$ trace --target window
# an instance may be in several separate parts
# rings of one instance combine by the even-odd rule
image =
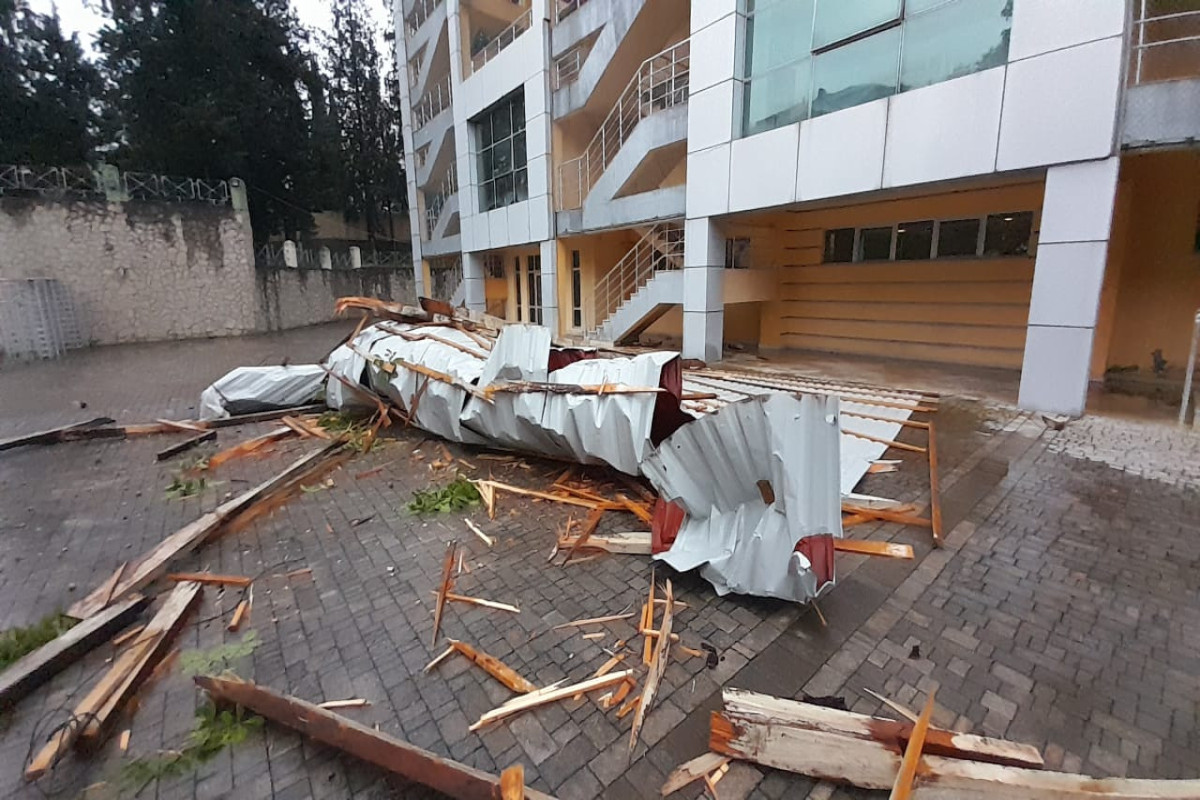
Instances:
[[[881,260],[889,260],[892,254],[891,248],[893,231],[892,227],[861,229],[860,234],[858,260],[862,261]]]
[[[529,321],[539,325],[543,324],[540,255],[531,255],[526,258],[528,287]]]
[[[1032,229],[1032,212],[1015,212],[1005,214],[989,215],[986,219],[986,225],[983,256],[1005,256],[1028,255]]]
[[[581,329],[583,325],[582,290],[581,263],[580,251],[572,250],[571,277],[572,299],[572,326],[577,329]]]
[[[523,320],[522,311],[522,297],[520,261],[520,257],[514,257],[514,272],[515,292],[516,320],[519,322]]]
[[[927,260],[931,258],[933,242],[934,221],[902,222],[897,228],[896,260]]]
[[[501,255],[497,253],[489,253],[484,255],[483,260],[483,264],[484,272],[487,278],[504,278],[503,259]]]
[[[941,258],[964,257],[972,257],[978,255],[979,245],[979,234],[981,227],[981,221],[977,218],[949,220],[939,222],[937,250],[936,257]]]
[[[854,250],[855,228],[843,228],[825,231],[824,262],[829,263],[837,263],[852,262],[854,258]]]
[[[481,210],[488,211],[528,199],[528,184],[523,87],[474,120],[473,125],[478,136]]]
[[[725,268],[730,269],[745,269],[749,267],[748,254],[750,243],[749,238],[728,238],[726,242]]]
[[[1013,0],[747,0],[742,135],[749,135],[924,86],[1004,64],[1008,56]]]

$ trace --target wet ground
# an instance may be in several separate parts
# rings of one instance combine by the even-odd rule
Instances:
[[[697,576],[668,574],[684,603],[675,627],[688,647],[711,644],[722,656],[713,670],[700,658],[673,658],[636,752],[626,755],[629,723],[589,699],[552,705],[473,734],[467,726],[510,693],[464,659],[452,659],[427,675],[421,670],[442,648],[431,646],[432,601],[446,541],[458,538],[468,553],[456,591],[519,606],[519,614],[451,605],[443,630],[500,658],[537,685],[586,678],[610,656],[603,649],[635,634],[626,622],[613,623],[599,642],[551,626],[577,618],[619,613],[644,598],[652,568],[645,557],[609,556],[561,568],[544,560],[568,509],[506,497],[494,522],[479,510],[422,518],[404,508],[412,492],[453,477],[429,466],[441,451],[416,430],[401,431],[333,474],[333,485],[302,493],[270,518],[203,547],[179,566],[256,577],[251,623],[258,645],[228,665],[242,676],[313,701],[363,696],[372,704],[345,714],[441,754],[493,772],[521,761],[530,785],[563,798],[655,797],[667,771],[706,749],[708,717],[725,685],[785,696],[841,695],[855,711],[882,712],[867,687],[918,708],[936,687],[938,725],[1024,741],[1042,748],[1050,766],[1103,776],[1200,777],[1200,631],[1197,436],[1166,427],[1091,416],[1056,433],[1016,410],[979,377],[959,384],[976,399],[945,397],[937,415],[946,547],[934,551],[925,530],[883,523],[852,528],[852,536],[913,544],[914,562],[838,554],[839,584],[821,605],[827,627],[809,609],[753,598],[719,597]],[[199,498],[169,499],[163,491],[187,457],[159,464],[153,454],[178,436],[21,449],[0,455],[0,627],[27,624],[69,602],[235,490],[277,472],[315,444],[287,442],[263,459],[231,462]],[[0,437],[106,414],[125,422],[191,417],[202,387],[234,365],[315,361],[339,340],[346,326],[325,326],[277,336],[99,349],[43,365],[5,365],[0,372]],[[114,653],[105,645],[18,705],[0,724],[0,797],[80,796],[131,796],[128,762],[182,745],[201,701],[178,660],[139,692],[137,707],[117,727],[132,731],[129,752],[121,755],[113,741],[89,759],[73,756],[36,787],[19,778],[31,745],[62,720]],[[146,784],[140,797],[426,797],[429,793],[269,725],[200,767]],[[880,797],[750,765],[736,765],[721,783],[721,798]],[[178,643],[184,656],[242,640],[225,627],[239,594],[208,590]],[[561,463],[484,461],[475,450],[451,447],[464,472],[543,489],[562,469]],[[904,461],[899,473],[869,476],[861,490],[923,505],[928,499],[927,471],[910,453],[891,453]],[[222,447],[269,429],[263,425],[220,431]],[[465,515],[498,541],[488,549],[466,529]],[[601,530],[632,529],[637,522],[610,514]]]

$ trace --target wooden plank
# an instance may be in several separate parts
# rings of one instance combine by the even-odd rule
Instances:
[[[894,448],[919,453],[925,453],[926,449],[918,446],[905,443],[843,428],[840,433],[873,442],[883,444],[890,448]]]
[[[593,677],[575,684],[563,686],[557,686],[551,690],[522,695],[482,715],[479,720],[470,726],[470,730],[474,731],[488,724],[535,707],[571,697],[578,693],[584,693],[617,684],[633,675],[632,669],[597,677]]]
[[[923,527],[931,527],[931,520],[917,517],[911,514],[885,509],[874,509],[846,502],[842,502],[842,511],[856,516],[860,515],[901,524]]]
[[[203,443],[216,440],[217,434],[217,430],[208,430],[163,449],[156,454],[156,461],[164,461]]]
[[[474,482],[479,489],[481,484],[486,484],[492,491],[499,490],[514,494],[571,505],[581,506],[590,509],[596,509],[598,504],[594,501],[568,496],[562,496],[488,480]]]
[[[623,507],[635,515],[643,522],[648,525],[652,524],[653,520],[652,514],[642,505],[635,502],[623,494],[617,494],[617,498]]]
[[[936,430],[934,425],[931,421],[929,424],[927,453],[929,468],[930,491],[931,527],[934,543],[938,547],[942,547],[942,519],[940,497],[940,488]]]
[[[213,470],[230,461],[258,451],[276,442],[294,435],[295,431],[291,428],[284,426],[270,431],[259,436],[246,440],[224,449],[212,455],[208,460],[208,469]]]
[[[0,673],[0,708],[8,708],[133,621],[150,602],[142,596],[133,596],[79,623],[50,642],[27,654]]]
[[[931,691],[921,714],[912,729],[890,796],[889,800],[910,800],[915,776],[920,760],[934,705],[935,692]]]
[[[638,532],[621,532],[599,536],[595,535],[590,536],[582,550],[599,550],[614,554],[650,555],[652,551],[652,536],[650,532]],[[573,537],[560,539],[559,548],[570,548],[578,539]]]
[[[659,684],[666,669],[671,641],[671,630],[673,619],[673,591],[671,581],[667,579],[665,593],[666,601],[661,626],[659,630],[653,658],[635,714],[631,730],[628,750],[631,755],[636,746],[638,736],[646,715],[652,703]],[[653,601],[649,606],[653,609]]]
[[[914,549],[909,545],[896,543],[865,540],[845,539],[834,538],[833,547],[837,551],[904,559],[914,559]]]
[[[506,603],[461,595],[451,592],[446,594],[446,600],[465,603],[488,608],[515,613],[519,613],[520,609],[513,605]]]
[[[116,587],[128,566],[128,562],[122,562],[112,575],[99,589],[99,596],[102,597],[102,605],[107,606],[110,602]]]
[[[582,619],[560,624],[553,627],[552,630],[559,630],[571,627],[580,627],[595,624],[599,624],[616,621],[632,618],[636,612],[629,612],[629,613]]]
[[[353,756],[412,782],[419,783],[459,800],[494,800],[500,794],[500,781],[498,777],[439,756],[310,703],[248,682],[199,675],[194,681],[216,701],[241,706],[276,723],[292,729],[312,740]],[[526,787],[524,793],[526,800],[553,800],[549,796]]]
[[[442,572],[436,599],[434,614],[434,623],[431,640],[431,645],[437,645],[444,609],[451,586],[453,582],[452,572],[454,564],[457,546],[457,541],[451,541],[447,543],[444,556]]]
[[[579,536],[575,538],[573,545],[567,554],[563,564],[569,563],[582,545],[586,543],[601,521],[606,511],[602,508],[595,508],[589,514],[585,522],[582,530]]]
[[[165,572],[172,561],[189,553],[236,516],[270,493],[287,488],[300,481],[343,447],[341,442],[333,442],[299,459],[282,472],[221,505],[175,532],[129,565],[111,597],[110,602],[117,600],[134,591],[140,590]],[[102,586],[68,608],[67,614],[81,620],[104,608]]]
[[[112,639],[112,646],[117,649],[138,635],[145,629],[145,624],[131,627]],[[107,609],[100,613],[107,613]]]
[[[0,440],[0,451],[31,445],[43,445],[90,438],[123,438],[125,434],[120,428],[107,427],[115,423],[112,418],[100,417],[91,420]]]
[[[463,642],[455,640],[450,640],[452,648],[470,660],[512,691],[524,694],[534,691],[538,688],[521,676],[514,670],[498,659]]]
[[[773,725],[783,728],[804,728],[883,743],[898,754],[911,735],[913,724],[874,717],[736,689],[724,689],[725,716],[736,723],[745,720],[769,720]],[[1045,763],[1037,749],[1029,745],[998,739],[958,733],[931,727],[927,733],[923,751],[933,755],[1013,766],[1040,768]],[[890,780],[885,788],[891,788]]]
[[[196,422],[160,418],[155,420],[156,423],[179,431],[200,432],[207,430],[205,426]]]
[[[464,518],[464,522],[471,531],[490,548],[495,545],[495,539],[485,534],[469,518]]]
[[[730,758],[717,753],[707,752],[676,767],[667,778],[660,790],[660,795],[665,797],[704,777],[715,770],[730,762]]]
[[[188,581],[209,585],[233,586],[238,587],[248,587],[252,582],[252,578],[246,576],[217,574],[206,572],[195,572],[193,573],[172,573],[167,575],[167,579],[175,582]]]
[[[501,775],[500,782],[500,790],[501,800],[524,800],[525,796],[524,768],[522,764],[517,764],[504,770]]]
[[[327,407],[322,403],[304,405],[245,414],[203,421],[200,424],[207,428],[223,428],[255,423],[278,420],[284,416],[293,416],[324,412]]]
[[[895,712],[906,719],[915,723],[919,716],[903,705],[884,696],[866,687],[863,692],[865,692],[886,705]]]
[[[232,618],[228,625],[227,629],[231,632],[237,632],[248,614],[250,608],[248,599],[243,599],[237,604]]]

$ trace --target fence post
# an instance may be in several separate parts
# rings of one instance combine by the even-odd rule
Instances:
[[[283,253],[284,265],[289,268],[298,268],[298,257],[296,243],[291,240],[285,240],[283,244]]]
[[[246,186],[243,180],[239,178],[233,177],[228,180],[231,205],[235,212],[248,212],[248,200]]]
[[[122,183],[119,169],[114,165],[101,163],[94,168],[96,182],[105,195],[105,199],[109,202],[126,202],[129,198]]]
[[[329,247],[323,246],[318,250],[320,267],[323,270],[332,270],[332,255]]]
[[[353,269],[362,269],[361,249],[357,246],[350,246],[349,251],[350,267]]]

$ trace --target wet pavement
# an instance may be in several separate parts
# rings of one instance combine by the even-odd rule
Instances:
[[[521,761],[530,785],[563,798],[652,797],[673,766],[706,750],[709,710],[719,707],[721,686],[745,688],[782,696],[841,695],[856,712],[883,713],[866,688],[917,708],[936,687],[938,725],[1027,742],[1042,748],[1049,766],[1104,776],[1198,777],[1200,745],[1200,548],[1195,434],[1095,416],[1054,432],[985,391],[980,400],[946,396],[937,415],[946,547],[933,550],[926,530],[882,523],[851,528],[852,536],[913,544],[913,562],[838,554],[839,585],[820,603],[827,627],[807,608],[754,598],[717,596],[698,576],[668,574],[683,602],[675,627],[688,647],[710,642],[722,656],[713,670],[700,658],[674,657],[634,755],[627,755],[629,723],[589,699],[552,705],[473,733],[468,725],[510,693],[463,658],[421,672],[442,647],[431,646],[432,602],[446,541],[456,537],[468,551],[455,591],[519,606],[518,615],[451,604],[442,631],[499,657],[535,684],[586,678],[610,656],[602,649],[636,633],[631,625],[614,622],[598,642],[553,624],[632,609],[645,595],[652,568],[645,557],[609,556],[561,568],[545,562],[556,532],[570,513],[566,508],[504,496],[495,522],[480,511],[421,517],[404,508],[413,491],[451,479],[451,470],[430,470],[441,450],[416,430],[401,431],[333,473],[333,485],[302,493],[268,519],[206,545],[178,566],[254,576],[253,653],[229,664],[241,676],[314,701],[362,696],[372,704],[345,715],[472,766],[495,772]],[[0,627],[27,624],[69,602],[231,492],[274,474],[315,444],[289,441],[261,459],[231,462],[199,498],[168,499],[163,491],[187,456],[159,464],[153,453],[181,436],[25,448],[0,454]],[[347,326],[325,326],[277,336],[99,349],[47,364],[5,366],[0,372],[0,437],[106,414],[124,422],[191,417],[201,388],[234,365],[315,361],[337,342]],[[107,644],[53,680],[0,720],[0,797],[132,795],[124,766],[134,758],[182,746],[201,701],[178,660],[139,692],[137,708],[116,726],[131,731],[130,752],[121,755],[112,741],[90,758],[72,756],[36,787],[19,778],[31,744],[62,721],[114,652]],[[431,794],[271,725],[198,768],[145,785],[139,797],[186,798],[427,797]],[[721,781],[721,798],[883,797],[741,763]],[[178,643],[184,655],[242,640],[225,627],[239,594],[208,589]],[[556,462],[489,462],[468,448],[450,447],[464,472],[543,489],[563,469]],[[868,476],[860,490],[919,504],[929,501],[926,465],[910,453],[890,453],[904,460],[899,473]],[[221,448],[270,428],[262,425],[220,431]],[[465,515],[498,541],[488,549],[465,528]],[[610,514],[602,530],[632,529],[637,522]]]

